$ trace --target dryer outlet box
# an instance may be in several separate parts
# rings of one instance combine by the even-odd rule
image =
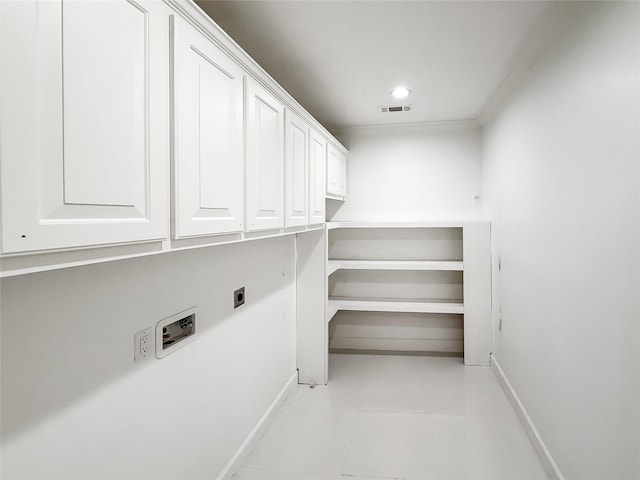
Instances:
[[[196,332],[196,321],[198,310],[197,306],[191,308],[161,320],[156,327],[156,358],[162,358],[189,343],[194,339]]]
[[[234,291],[234,309],[237,308],[245,303],[245,288],[244,286]]]

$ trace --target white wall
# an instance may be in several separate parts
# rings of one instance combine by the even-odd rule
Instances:
[[[348,202],[327,201],[327,219],[335,221],[412,221],[460,218],[467,218],[479,214],[481,201],[473,198],[480,195],[481,185],[480,138],[478,129],[474,124],[453,122],[452,124],[422,124],[395,126],[359,127],[334,133],[349,150],[347,189]]]
[[[2,280],[2,478],[75,479],[102,478],[192,479],[215,478],[295,371],[295,293],[294,236],[290,236],[21,276]],[[162,359],[133,364],[133,334],[195,304],[200,307],[196,341]],[[246,305],[233,310],[233,289],[246,286]]]
[[[639,105],[639,3],[578,2],[547,41],[543,53],[485,131],[483,141],[485,192],[493,219],[495,289],[494,352],[566,479],[640,479],[639,416],[640,412],[639,285]],[[502,272],[498,272],[497,258],[501,258]]]

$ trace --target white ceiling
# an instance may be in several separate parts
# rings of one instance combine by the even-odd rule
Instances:
[[[198,4],[287,91],[320,122],[331,130],[342,127],[394,123],[461,120],[475,119],[500,86],[527,40],[544,20],[551,8],[551,2],[527,1],[347,1],[311,0],[303,1],[222,1],[198,0]],[[378,112],[378,105],[412,104],[412,112],[382,114]],[[388,93],[397,85],[407,86],[413,93],[404,101],[395,100]]]

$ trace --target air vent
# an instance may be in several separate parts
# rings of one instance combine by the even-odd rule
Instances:
[[[379,106],[378,108],[380,113],[388,113],[403,112],[407,112],[412,110],[412,105],[399,105],[397,106]]]

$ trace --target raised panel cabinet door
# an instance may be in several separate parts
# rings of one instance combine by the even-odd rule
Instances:
[[[243,231],[243,70],[202,34],[181,18],[171,16],[172,52],[173,122],[173,188],[174,212],[173,237],[178,238],[236,232]]]
[[[344,199],[346,196],[346,155],[329,142],[327,149],[327,195],[337,197]]]
[[[325,195],[326,163],[327,141],[315,131],[311,129],[310,142],[309,179],[309,224],[317,224],[325,222]]]
[[[329,144],[327,146],[327,162],[326,175],[327,179],[326,192],[329,195],[339,195],[338,188],[338,159],[339,153],[333,145]]]
[[[288,109],[286,113],[285,136],[285,223],[286,227],[307,225],[308,220],[308,189],[309,127],[302,119]]]
[[[284,141],[284,107],[280,102],[252,79],[246,78],[246,85],[246,157],[246,196],[247,230],[253,231],[282,228],[284,224],[284,199],[283,176],[284,157],[283,153]]]
[[[337,177],[336,181],[337,185],[336,192],[337,190],[339,196],[346,198],[347,166],[347,161],[346,156],[343,152],[338,152],[337,163]]]
[[[99,2],[65,1],[2,2],[0,16],[2,77],[0,125],[3,135],[1,153],[2,252],[12,253],[164,239],[167,233],[168,203],[167,177],[169,161],[168,122],[168,9],[163,3],[147,0],[116,0]]]

